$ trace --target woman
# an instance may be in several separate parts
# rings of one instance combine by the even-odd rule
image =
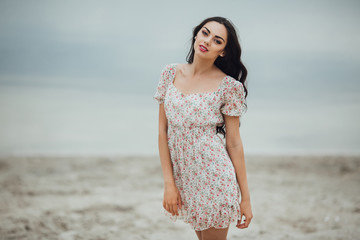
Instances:
[[[187,64],[167,64],[163,70],[155,94],[153,98],[159,102],[159,152],[164,179],[164,197],[162,211],[174,221],[181,219],[192,226],[200,240],[213,239],[225,240],[230,223],[237,220],[237,228],[247,228],[253,216],[250,201],[250,195],[248,189],[243,147],[239,131],[240,118],[247,108],[246,100],[247,90],[244,84],[248,72],[240,60],[241,50],[236,32],[229,20],[221,17],[212,17],[206,19],[193,29],[192,45],[187,58]],[[241,222],[243,214],[245,218],[244,223]]]

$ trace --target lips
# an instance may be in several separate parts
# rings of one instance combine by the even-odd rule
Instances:
[[[205,52],[209,50],[205,47],[206,46],[201,45],[199,47],[201,51]]]

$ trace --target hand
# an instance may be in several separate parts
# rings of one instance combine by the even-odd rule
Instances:
[[[252,218],[253,218],[251,207],[250,200],[242,200],[240,204],[241,217],[240,221],[239,219],[236,226],[237,227],[241,229],[246,228],[248,227],[250,223]],[[241,223],[241,220],[243,215],[245,216],[245,218],[244,223]]]
[[[175,184],[171,186],[166,186],[164,191],[164,195],[163,206],[166,210],[174,216],[175,215],[179,216],[178,210],[178,206],[180,209],[182,206],[181,196],[179,191]]]

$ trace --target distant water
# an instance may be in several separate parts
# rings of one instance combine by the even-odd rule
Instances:
[[[1,98],[0,132],[1,136],[0,143],[0,154],[80,154],[84,155],[143,154],[156,153],[156,108],[154,102],[143,96],[119,94],[108,92],[82,91],[70,89],[33,88],[25,87],[0,87]]]
[[[158,104],[152,99],[152,95],[130,95],[113,92],[87,91],[62,88],[56,89],[52,88],[8,86],[0,86],[0,155],[7,155],[48,154],[61,155],[123,155],[134,154],[139,155],[158,154],[157,136],[158,126]],[[322,107],[320,112],[318,107],[309,108],[305,115],[302,107],[296,108],[283,105],[269,107],[261,101],[248,101],[249,108],[244,116],[240,130],[243,143],[246,154],[359,154],[359,144],[356,124],[339,115],[334,114],[334,102],[331,108]],[[347,111],[353,111],[349,105]]]

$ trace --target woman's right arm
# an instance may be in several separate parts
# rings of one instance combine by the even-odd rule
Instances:
[[[163,103],[159,104],[159,105],[159,129],[158,142],[160,159],[163,173],[164,181],[164,198],[163,205],[165,209],[173,215],[178,215],[178,204],[181,209],[182,202],[181,201],[181,196],[176,186],[173,174],[173,168],[169,149],[168,144],[168,138],[167,134],[168,126]]]

